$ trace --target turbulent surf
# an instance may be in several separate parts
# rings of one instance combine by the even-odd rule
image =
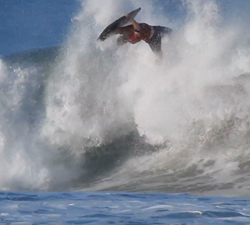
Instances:
[[[0,190],[112,190],[135,191],[187,192],[203,194],[246,195],[249,191],[250,144],[249,140],[250,128],[249,112],[250,108],[250,66],[249,31],[245,27],[249,20],[248,13],[242,13],[240,18],[230,10],[234,3],[228,3],[226,8],[224,1],[208,1],[196,0],[157,2],[150,0],[123,1],[107,0],[104,7],[101,0],[86,0],[75,18],[67,40],[59,47],[24,52],[1,57],[0,66],[0,156],[1,169],[0,176]],[[137,21],[173,27],[173,35],[163,40],[164,59],[162,65],[155,64],[153,54],[143,42],[135,46],[118,47],[114,45],[115,37],[112,37],[104,43],[96,42],[97,37],[105,26],[126,12],[142,6],[143,14],[137,16]]]

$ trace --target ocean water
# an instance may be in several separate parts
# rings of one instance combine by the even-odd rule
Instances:
[[[65,0],[52,1],[44,0],[2,0],[0,4],[0,193],[0,223],[5,224],[210,224],[250,224],[249,211],[250,141],[250,42],[249,15],[250,3],[246,0],[158,0],[105,0]],[[143,8],[136,18],[140,22],[171,27],[173,31],[172,36],[163,40],[164,59],[161,64],[155,62],[155,57],[146,43],[116,47],[116,36],[104,42],[97,42],[97,38],[102,30],[115,19],[138,7]]]
[[[0,197],[1,201],[0,205],[1,213],[1,224],[125,224],[129,225],[148,224],[240,224],[249,224],[249,200],[245,199],[241,199],[216,197],[196,197],[185,194],[177,195],[134,193],[125,193],[121,192],[117,193],[104,193],[100,192],[88,193],[84,192],[56,193],[47,192],[43,193],[1,193]]]

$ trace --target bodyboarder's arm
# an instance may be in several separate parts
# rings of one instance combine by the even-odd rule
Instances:
[[[124,15],[127,17],[132,24],[134,29],[138,34],[140,30],[140,27],[138,23],[128,14]]]

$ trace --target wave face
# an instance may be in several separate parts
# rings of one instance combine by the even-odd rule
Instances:
[[[249,30],[245,29],[248,14],[241,13],[241,18],[227,8],[234,7],[235,2],[213,1],[194,0],[157,2],[152,0],[130,0],[126,1],[106,0],[104,7],[101,0],[87,0],[82,3],[82,8],[76,17],[67,41],[62,48],[43,49],[2,58],[0,62],[0,90],[1,94],[0,133],[0,164],[2,168],[0,172],[0,189],[5,190],[105,190],[186,192],[204,194],[243,195],[249,192],[250,143],[249,139],[250,129],[249,111],[250,107],[250,67]],[[163,41],[164,60],[162,64],[155,63],[155,58],[147,44],[143,43],[117,48],[115,36],[103,43],[95,42],[98,36],[105,26],[121,15],[141,5],[142,10],[136,19],[150,24],[168,26],[174,29],[172,37]],[[238,7],[247,8],[239,2]]]

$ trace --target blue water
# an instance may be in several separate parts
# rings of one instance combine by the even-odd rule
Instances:
[[[130,225],[163,224],[250,224],[249,178],[250,174],[249,113],[250,33],[248,28],[250,3],[246,0],[210,1],[202,0],[186,1],[170,0],[162,1],[140,0],[119,2],[115,0],[104,1],[100,0],[1,0],[0,6],[0,186],[0,224],[126,224]],[[174,31],[173,38],[162,43],[166,60],[162,66],[156,65],[148,47],[144,44],[118,49],[112,40],[100,44],[96,42],[97,36],[107,24],[121,14],[142,5],[138,20],[171,27]]]
[[[0,193],[1,224],[6,224],[125,224],[129,225],[136,224],[249,224],[250,211],[249,207],[250,201],[246,199],[238,199],[234,198],[230,199],[221,197],[201,197],[184,194],[166,195],[168,194],[151,194],[141,193],[137,194],[129,193],[109,193],[88,193],[80,192],[54,193],[49,192],[45,193]]]

